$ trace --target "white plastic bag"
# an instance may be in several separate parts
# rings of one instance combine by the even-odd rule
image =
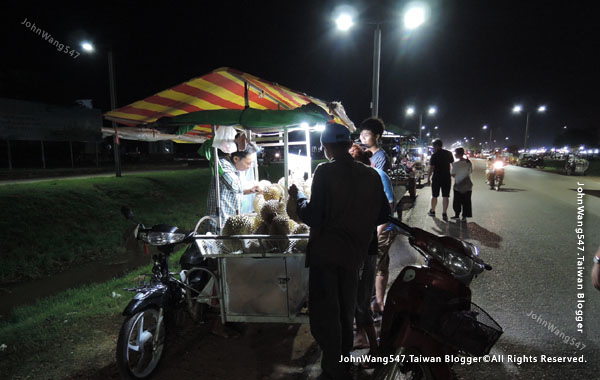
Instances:
[[[219,149],[225,153],[230,154],[237,151],[237,146],[234,141],[237,131],[233,127],[229,126],[217,126],[215,136],[213,142],[213,146]]]

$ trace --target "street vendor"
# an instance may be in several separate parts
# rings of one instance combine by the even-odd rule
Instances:
[[[390,211],[381,180],[377,172],[354,160],[348,151],[352,144],[349,131],[344,125],[328,122],[320,140],[326,157],[330,162],[320,164],[315,171],[312,184],[310,202],[293,184],[289,190],[290,197],[296,197],[299,217],[311,227],[307,251],[306,264],[309,268],[309,316],[311,332],[322,351],[322,378],[349,379],[349,363],[340,363],[340,356],[348,357],[353,345],[353,323],[357,293],[359,269],[365,258],[375,227],[387,221]]]
[[[243,141],[243,144],[238,144],[238,148],[243,148],[234,152],[219,159],[220,166],[219,171],[220,196],[219,201],[219,212],[222,224],[226,221],[228,217],[241,213],[241,203],[243,195],[261,192],[258,185],[254,185],[244,189],[240,174],[250,168],[256,160],[256,154],[259,149],[255,143]],[[215,217],[217,216],[217,198],[215,180],[210,180],[206,214]],[[212,226],[213,232],[216,232],[216,226]]]

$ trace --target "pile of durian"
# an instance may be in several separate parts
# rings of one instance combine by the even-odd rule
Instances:
[[[254,200],[253,207],[256,213],[231,216],[226,221],[221,234],[225,236],[246,235],[259,235],[282,236],[304,234],[309,234],[309,227],[302,223],[296,212],[296,199],[291,197],[285,202],[284,177],[277,184],[273,184],[268,181],[260,181],[259,185],[263,194],[256,194]],[[258,253],[267,252],[271,253],[306,252],[307,238],[278,239],[259,238],[255,239],[242,239],[222,240],[226,253]],[[306,191],[306,184],[296,184],[301,190]],[[310,193],[310,185],[308,185],[308,193]]]

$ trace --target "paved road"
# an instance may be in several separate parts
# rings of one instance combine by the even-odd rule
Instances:
[[[484,182],[484,161],[475,160],[473,202],[474,218],[466,225],[441,222],[441,206],[438,205],[437,218],[425,216],[429,207],[430,187],[421,189],[414,207],[404,218],[410,224],[440,234],[447,234],[465,239],[479,246],[482,257],[494,267],[493,271],[483,274],[472,283],[473,300],[491,314],[506,331],[491,354],[504,355],[504,363],[457,366],[456,371],[462,379],[486,378],[491,379],[600,379],[600,330],[597,326],[600,319],[600,293],[592,287],[589,275],[593,255],[600,243],[598,228],[600,224],[600,180],[583,177],[569,177],[536,170],[510,166],[506,170],[505,187],[499,192],[489,190]],[[578,267],[577,258],[578,241],[575,232],[577,225],[577,187],[583,189],[584,222],[585,268],[583,272],[583,290],[577,290]],[[587,362],[571,364],[541,363],[542,355],[552,357],[582,355]],[[583,322],[583,333],[579,332],[575,318],[578,302],[578,293],[584,293]],[[508,355],[536,360],[537,363],[510,364]],[[549,330],[550,323],[555,326],[554,333]],[[557,330],[565,335],[555,335]],[[578,349],[571,342],[580,344]]]

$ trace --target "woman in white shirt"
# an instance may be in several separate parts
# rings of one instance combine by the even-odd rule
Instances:
[[[451,219],[459,219],[462,210],[462,221],[466,222],[468,217],[472,217],[471,197],[473,184],[470,177],[472,170],[472,164],[465,155],[463,148],[457,148],[455,151],[455,156],[458,161],[455,161],[452,166],[451,175],[455,178],[453,204],[453,207],[455,214]]]

